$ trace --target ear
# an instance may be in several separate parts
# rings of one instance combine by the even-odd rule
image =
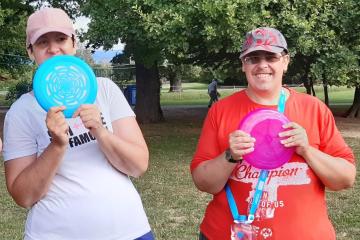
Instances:
[[[31,61],[35,61],[35,57],[33,53],[33,51],[31,47],[28,47],[27,50],[28,55]]]
[[[245,72],[244,67],[244,63],[241,59],[242,68],[242,72]]]
[[[287,72],[288,66],[290,62],[290,56],[289,55],[285,55],[284,58],[284,73],[286,73]]]
[[[73,47],[72,54],[75,55],[78,48],[78,43],[77,45],[76,37],[74,37]]]
[[[76,54],[77,46],[77,42],[75,41],[74,43],[73,52],[74,56]]]

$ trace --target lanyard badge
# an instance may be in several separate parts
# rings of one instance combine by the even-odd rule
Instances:
[[[251,225],[246,223],[242,223],[234,222],[231,226],[231,240],[255,240],[257,235],[256,229]]]

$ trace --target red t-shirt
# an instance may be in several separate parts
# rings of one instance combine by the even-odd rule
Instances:
[[[257,210],[255,220],[252,224],[257,231],[257,239],[276,240],[317,239],[335,239],[335,231],[328,217],[325,195],[325,187],[302,157],[295,153],[289,162],[278,168],[270,171],[259,206]],[[337,128],[332,114],[325,104],[310,95],[299,93],[289,88],[290,95],[286,103],[285,114],[289,120],[297,123],[306,129],[310,145],[330,155],[343,158],[354,164],[354,155],[341,136]],[[238,128],[239,123],[246,114],[258,108],[270,108],[277,109],[277,106],[265,106],[252,102],[243,90],[220,101],[211,108],[205,120],[204,124],[195,154],[191,163],[191,172],[202,162],[215,158],[228,148],[228,135]],[[209,240],[230,240],[230,228],[233,220],[224,189],[215,195],[208,205],[200,229]],[[249,210],[260,171],[245,162],[237,165],[228,181],[236,202],[240,215],[248,215]]]

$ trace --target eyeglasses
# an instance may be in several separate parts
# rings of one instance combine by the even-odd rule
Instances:
[[[256,64],[260,63],[262,59],[266,59],[264,60],[269,63],[274,63],[279,61],[283,55],[268,54],[266,55],[262,55],[256,56],[258,55],[244,57],[243,60],[244,63],[248,65]]]

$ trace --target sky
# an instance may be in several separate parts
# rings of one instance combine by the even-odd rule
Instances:
[[[95,51],[95,53],[93,55],[94,61],[97,63],[105,63],[109,62],[112,58],[114,56],[118,53],[123,51],[124,47],[124,44],[119,41],[120,42],[116,45],[114,45],[112,49],[108,51],[105,51],[101,48]],[[85,31],[87,31],[88,27],[89,26],[87,26],[90,21],[90,19],[82,16],[75,19],[75,21],[74,26],[76,30],[80,30],[81,29]]]

